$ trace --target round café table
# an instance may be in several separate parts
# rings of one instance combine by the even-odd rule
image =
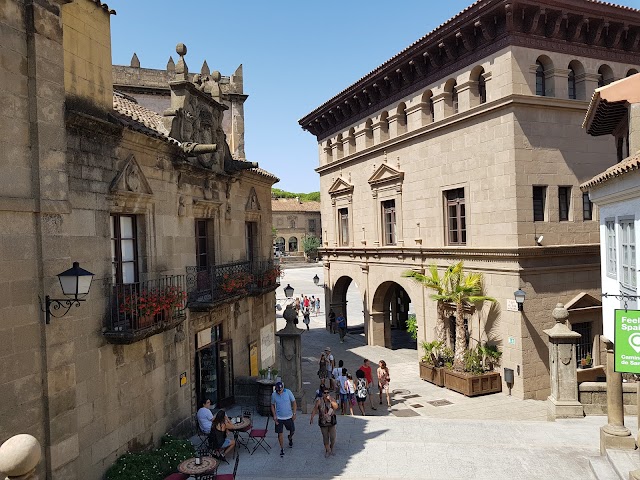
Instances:
[[[236,441],[236,446],[243,446],[249,451],[248,446],[243,442],[239,442],[239,433],[244,430],[251,426],[251,419],[243,416],[241,422],[233,424],[233,419],[231,419],[233,427],[228,429],[233,432],[235,443]],[[237,447],[236,447],[235,452],[233,452],[237,454]]]
[[[178,472],[193,476],[197,479],[201,477],[202,475],[211,474],[215,472],[219,462],[211,456],[204,456],[199,458],[201,459],[201,465],[196,465],[196,458],[190,458],[182,462],[178,467]]]

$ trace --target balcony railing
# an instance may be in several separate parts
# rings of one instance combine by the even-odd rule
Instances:
[[[110,309],[105,336],[115,342],[120,343],[129,343],[149,336],[172,327],[183,318],[187,299],[185,275],[165,276],[161,279],[127,284],[113,284],[110,291]]]
[[[255,262],[246,261],[212,266],[208,268],[197,267],[193,266],[187,267],[187,281],[188,303],[189,308],[212,305],[236,297],[246,295],[254,295],[270,289],[274,289],[279,285],[280,273],[280,267],[279,262],[272,260]]]

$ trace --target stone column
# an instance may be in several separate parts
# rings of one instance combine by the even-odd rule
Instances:
[[[624,426],[624,418],[622,380],[622,374],[614,371],[614,355],[613,342],[603,337],[607,351],[607,370],[606,374],[607,384],[607,416],[608,424],[600,428],[600,448],[601,454],[605,454],[607,449],[627,449],[634,450],[636,446],[635,438],[631,435],[631,431]]]
[[[26,434],[20,434],[10,438],[0,446],[0,471],[7,475],[7,480],[38,480],[39,476],[35,472],[37,466],[41,457],[41,447],[37,439],[30,435]]]
[[[380,213],[378,199],[378,195],[377,191],[373,191],[372,194],[373,201],[373,205],[374,227],[375,225],[373,246],[377,248],[380,246]]]
[[[431,115],[428,102],[421,102],[411,106],[406,109],[408,128],[410,130],[414,130],[428,124],[433,122],[433,118],[432,120]]]
[[[286,307],[283,316],[286,321],[286,326],[281,330],[276,333],[280,341],[280,369],[279,373],[286,388],[290,389],[301,406],[301,398],[303,394],[302,387],[301,354],[301,337],[303,330],[297,328],[294,322],[297,316],[292,304],[290,302]]]
[[[577,370],[576,355],[576,343],[581,336],[579,333],[571,331],[565,323],[569,314],[563,304],[559,303],[551,314],[556,322],[554,327],[543,332],[549,336],[549,355],[551,394],[548,398],[548,419],[552,421],[558,418],[569,418],[584,417],[584,410],[582,405],[578,400]]]
[[[366,124],[357,128],[355,133],[356,151],[360,151],[372,146],[373,142],[373,137],[372,128]]]

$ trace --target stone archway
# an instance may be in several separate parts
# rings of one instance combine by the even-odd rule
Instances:
[[[298,252],[298,241],[297,237],[293,236],[289,238],[288,243],[288,251],[291,252]]]
[[[278,237],[275,241],[276,250],[281,253],[285,251],[285,239],[282,237]]]
[[[406,321],[408,317],[411,300],[406,290],[400,285],[392,281],[386,281],[379,285],[373,296],[372,307],[370,314],[369,344],[383,346],[387,348],[393,348],[391,331],[392,327],[401,330],[406,330]]]

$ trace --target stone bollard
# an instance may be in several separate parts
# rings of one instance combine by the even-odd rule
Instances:
[[[37,439],[30,435],[26,434],[20,434],[10,438],[0,446],[0,472],[7,476],[7,480],[39,480],[35,470],[41,458],[41,447]]]
[[[581,335],[570,330],[565,324],[569,314],[567,310],[562,303],[558,303],[552,313],[554,319],[556,323],[553,328],[543,331],[549,338],[549,357],[551,395],[547,398],[548,406],[548,419],[552,421],[558,418],[577,418],[584,417],[584,409],[578,398],[576,350],[576,343]]]
[[[295,325],[295,320],[297,316],[292,304],[288,304],[285,309],[283,316],[286,321],[286,327],[276,332],[276,336],[280,338],[280,369],[279,374],[286,387],[291,390],[299,404],[302,407],[301,399],[303,394],[302,387],[301,354],[301,336],[304,330],[298,329]]]
[[[605,455],[607,448],[616,449],[628,449],[632,450],[636,448],[635,438],[631,435],[631,431],[624,425],[624,414],[622,380],[622,374],[614,371],[614,346],[612,342],[604,337],[601,337],[607,348],[607,373],[606,377],[607,389],[607,416],[608,424],[600,428],[600,448],[601,454]]]

